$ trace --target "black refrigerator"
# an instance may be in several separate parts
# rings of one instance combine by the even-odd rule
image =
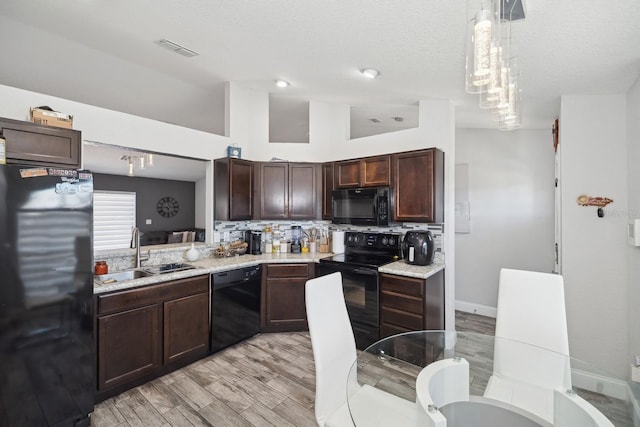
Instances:
[[[75,170],[2,164],[0,168],[0,426],[89,426],[89,415],[93,410],[93,396],[94,390],[92,237],[93,219],[93,182],[91,173]]]

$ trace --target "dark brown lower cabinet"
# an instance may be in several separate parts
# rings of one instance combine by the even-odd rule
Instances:
[[[267,264],[263,267],[262,288],[261,331],[268,332],[299,331],[308,329],[306,318],[305,295],[305,285],[307,280],[314,275],[314,264]]]
[[[423,279],[386,274],[381,274],[380,297],[380,334],[382,338],[399,333],[420,330],[444,330],[444,269],[426,279]]]
[[[423,279],[385,274],[381,274],[380,317],[380,338],[407,332],[423,330],[444,330],[444,269],[427,279]],[[395,339],[393,348],[389,350],[394,356],[410,362],[419,366],[425,366],[438,358],[444,348],[443,336],[438,334],[434,336],[425,335],[418,337],[410,335]]]
[[[192,356],[206,353],[209,347],[209,307],[210,301],[208,292],[164,302],[164,364],[174,363],[184,359],[188,359]]]
[[[158,304],[150,305],[105,316],[99,317],[98,322],[98,347],[100,351],[98,359],[98,389],[103,390],[120,386],[153,373],[161,365],[159,325],[160,319],[160,308]]]
[[[131,289],[96,296],[96,328],[97,386],[96,401],[100,401],[190,363],[208,354],[210,336],[209,319],[209,274]]]

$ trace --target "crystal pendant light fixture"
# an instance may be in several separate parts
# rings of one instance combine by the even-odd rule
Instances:
[[[514,19],[524,19],[524,6],[521,0],[467,0],[467,27],[466,66],[466,89],[468,93],[479,94],[479,108],[489,109],[492,119],[498,122],[500,130],[510,130],[519,128],[521,123],[521,108],[522,92],[519,82],[519,74],[516,64],[516,57],[512,41],[511,24]]]
[[[468,13],[467,26],[466,75],[466,89],[468,93],[481,93],[486,91],[486,88],[491,79],[491,52],[492,46],[497,45],[496,38],[499,43],[499,10],[500,0],[468,0],[467,9]]]

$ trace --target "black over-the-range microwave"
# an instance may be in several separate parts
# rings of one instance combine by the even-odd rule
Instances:
[[[378,187],[376,188],[355,188],[334,190],[332,194],[332,222],[336,224],[346,224],[376,226],[387,226],[391,220],[390,215],[390,194],[391,192],[389,187]]]

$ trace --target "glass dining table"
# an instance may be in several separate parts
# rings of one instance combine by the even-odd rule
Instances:
[[[396,426],[516,426],[520,427],[535,426],[633,426],[632,404],[628,403],[631,392],[628,383],[588,363],[538,347],[520,342],[472,332],[440,331],[416,331],[385,337],[357,354],[358,358],[352,366],[346,388],[349,411],[354,425],[372,427],[392,424]]]

